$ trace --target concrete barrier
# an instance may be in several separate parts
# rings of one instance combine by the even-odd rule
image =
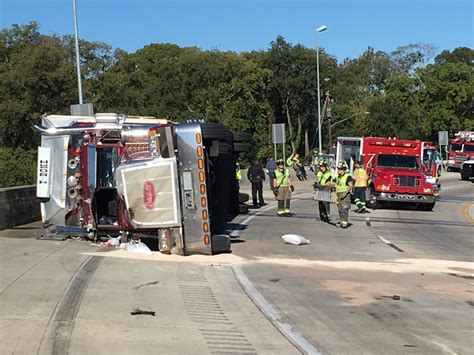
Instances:
[[[41,219],[40,208],[40,202],[36,196],[36,185],[29,186],[5,188],[0,189],[0,230],[1,230],[36,221]]]

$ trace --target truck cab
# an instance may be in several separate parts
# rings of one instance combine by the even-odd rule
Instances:
[[[237,153],[248,149],[248,144],[234,141],[233,133],[226,126],[197,121],[181,124],[150,117],[130,117],[114,114],[97,114],[93,116],[68,116],[54,115],[44,116],[41,125],[35,126],[43,138],[39,149],[37,195],[42,201],[41,208],[44,226],[53,226],[56,232],[71,235],[83,235],[96,240],[101,235],[120,234],[125,240],[134,235],[139,235],[156,238],[160,252],[186,255],[195,254],[213,254],[230,250],[230,241],[226,233],[226,222],[239,212],[239,193],[233,172]]]

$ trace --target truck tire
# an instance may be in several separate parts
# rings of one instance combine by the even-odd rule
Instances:
[[[233,138],[234,142],[250,142],[252,139],[252,134],[248,133],[242,133],[236,132],[238,133],[233,133]]]
[[[248,206],[249,205],[243,204],[239,204],[239,214],[248,214],[249,209]]]
[[[368,190],[370,198],[367,199],[366,203],[367,207],[371,208],[372,209],[376,209],[380,207],[380,203],[376,200],[376,198],[372,192],[372,187],[369,187]]]
[[[426,203],[419,205],[419,209],[423,211],[432,211],[435,205],[435,202],[431,203]]]
[[[465,181],[469,180],[468,176],[466,175],[461,174],[461,180]]]
[[[201,123],[201,128],[203,139],[221,140],[225,140],[228,132],[229,132],[229,129],[225,126],[221,124],[213,123],[203,123],[202,125]]]
[[[234,152],[239,153],[247,152],[250,151],[250,144],[248,143],[234,143]]]
[[[244,203],[248,201],[249,201],[249,194],[245,193],[239,193],[239,203]]]

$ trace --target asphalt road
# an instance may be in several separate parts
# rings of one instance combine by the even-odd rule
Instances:
[[[275,217],[275,202],[268,188],[265,193],[269,206],[238,217],[229,226],[237,236],[232,244],[233,254],[185,257],[162,255],[138,255],[77,240],[47,241],[34,239],[43,232],[37,223],[0,232],[0,341],[2,354],[139,354],[158,353],[201,354],[296,354],[300,352],[342,354],[396,354],[405,353],[468,354],[474,349],[473,310],[473,278],[474,184],[458,181],[459,174],[443,175],[442,198],[432,212],[385,209],[372,211],[367,217],[351,213],[352,226],[347,231],[319,221],[309,182],[298,182],[291,209],[297,214],[292,218]],[[285,245],[280,237],[287,233],[297,233],[309,239],[312,244],[301,246]],[[155,316],[129,314],[136,309],[156,312]],[[241,189],[249,190],[245,180]]]
[[[275,217],[274,209],[258,212],[240,232],[240,242],[232,244],[234,253],[250,261],[240,267],[258,291],[276,308],[284,322],[290,324],[321,353],[340,354],[399,354],[403,353],[462,354],[472,353],[474,337],[473,307],[474,303],[473,249],[474,221],[468,212],[474,201],[474,184],[459,181],[459,173],[445,173],[442,178],[441,198],[432,212],[422,212],[412,208],[394,209],[378,209],[364,216],[351,212],[352,226],[346,230],[318,221],[316,203],[311,200],[308,188],[299,182],[291,209],[296,215],[292,218]],[[310,240],[310,245],[295,246],[282,243],[281,235],[294,232]],[[333,220],[337,220],[336,211],[332,210]]]

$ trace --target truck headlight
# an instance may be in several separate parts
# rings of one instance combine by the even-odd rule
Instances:
[[[430,188],[424,188],[423,191],[425,193],[432,193],[432,189]]]

